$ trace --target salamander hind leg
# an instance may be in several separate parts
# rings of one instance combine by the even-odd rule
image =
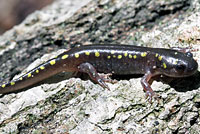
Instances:
[[[90,77],[90,78],[96,82],[101,86],[104,88],[108,88],[106,89],[110,90],[108,86],[106,84],[104,78],[103,78],[99,75],[94,67],[94,66],[89,63],[85,62],[87,63],[83,63],[78,66],[78,70],[81,72],[87,73]]]

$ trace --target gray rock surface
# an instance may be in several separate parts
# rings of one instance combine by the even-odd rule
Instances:
[[[159,99],[150,104],[145,100],[145,96],[140,83],[140,78],[133,78],[129,80],[120,80],[114,84],[107,83],[111,90],[111,92],[88,80],[82,80],[79,78],[74,78],[64,79],[72,74],[60,74],[26,91],[15,94],[14,93],[0,97],[0,133],[55,133],[59,134],[64,133],[77,134],[120,133],[142,133],[146,134],[153,133],[179,134],[184,133],[200,133],[200,117],[199,119],[200,109],[200,76],[199,72],[191,77],[176,80],[169,84],[155,81],[152,86],[157,95],[159,95]],[[0,58],[1,68],[0,77],[1,81],[8,81],[18,74],[20,75],[64,51],[63,49],[74,47],[79,44],[108,43],[132,44],[140,46],[159,47],[167,48],[177,46],[182,47],[186,47],[190,46],[195,49],[200,49],[200,2],[196,0],[174,0],[168,1],[146,0],[100,0],[92,1],[77,11],[73,8],[74,11],[70,10],[66,6],[69,1],[57,1],[52,5],[31,15],[21,24],[15,27],[0,37]],[[200,64],[200,52],[198,51],[193,53],[196,60]],[[70,12],[76,12],[72,16]],[[82,2],[75,0],[80,4]]]

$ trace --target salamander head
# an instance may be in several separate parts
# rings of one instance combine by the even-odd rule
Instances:
[[[193,75],[197,71],[198,67],[198,63],[193,59],[193,57],[192,53],[188,52],[187,53],[175,52],[173,55],[167,56],[163,58],[163,61],[166,62],[166,66],[167,66],[165,70],[163,70],[164,74],[165,75],[171,77],[185,77]]]

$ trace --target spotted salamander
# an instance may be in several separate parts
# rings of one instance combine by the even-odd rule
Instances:
[[[33,69],[19,78],[11,81],[8,83],[0,85],[0,93],[5,94],[23,89],[40,81],[58,73],[63,71],[72,72],[83,72],[88,74],[93,81],[97,82],[101,87],[109,89],[105,82],[110,81],[110,79],[105,78],[98,74],[100,73],[108,73],[120,75],[133,74],[144,74],[141,80],[142,85],[147,97],[151,99],[154,93],[151,87],[152,77],[156,76],[161,75],[172,77],[186,77],[194,74],[197,70],[198,66],[197,62],[193,58],[192,53],[188,52],[182,52],[180,48],[180,50],[167,49],[161,48],[152,48],[135,46],[127,45],[87,45],[74,48],[66,51],[55,58],[49,60]]]

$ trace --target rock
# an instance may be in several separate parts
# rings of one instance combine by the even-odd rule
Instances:
[[[140,78],[133,78],[129,80],[121,80],[114,84],[108,84],[111,89],[111,92],[88,80],[83,80],[76,78],[62,79],[58,81],[59,75],[49,79],[44,83],[23,92],[1,96],[0,101],[1,110],[0,111],[0,133],[80,133],[84,134],[89,133],[189,133],[197,133],[200,131],[197,126],[200,122],[199,117],[199,93],[200,95],[199,82],[200,77],[199,72],[192,77],[179,79],[167,84],[160,82],[154,82],[152,87],[159,97],[158,100],[154,100],[152,104],[148,103],[140,83]],[[182,47],[186,47],[190,46],[195,49],[199,49],[199,40],[200,14],[199,10],[200,4],[198,1],[192,0],[159,1],[153,0],[146,1],[118,0],[113,1],[109,0],[99,0],[90,2],[69,17],[67,15],[66,1],[57,1],[53,5],[46,8],[31,15],[23,22],[0,37],[0,53],[1,71],[0,75],[1,81],[6,81],[10,80],[16,75],[22,72],[26,72],[49,58],[58,54],[58,50],[71,48],[79,44],[108,43],[115,43],[143,46],[168,48],[177,46]],[[196,51],[193,55],[199,64],[200,52]],[[65,77],[71,76],[69,74],[59,74]]]

